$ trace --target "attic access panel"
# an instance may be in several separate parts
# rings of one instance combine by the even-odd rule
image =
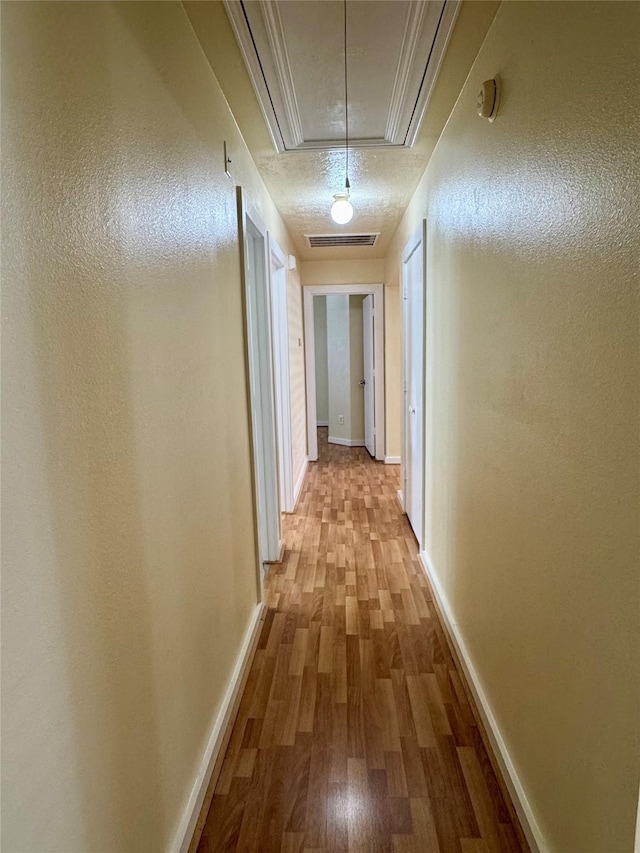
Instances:
[[[344,145],[345,130],[344,113],[343,4],[318,0],[223,0],[275,147],[279,151],[341,149]],[[459,11],[460,0],[360,0],[347,4],[347,23],[350,137],[354,147],[410,147],[414,143]]]

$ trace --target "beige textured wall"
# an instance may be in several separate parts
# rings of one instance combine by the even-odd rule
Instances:
[[[256,97],[223,4],[220,0],[186,0],[182,4],[199,44],[223,91],[225,99],[232,105],[235,120],[254,156],[259,161],[262,154],[274,150],[260,111]],[[305,376],[304,367],[304,350],[302,346],[302,296],[298,271],[288,271],[288,313],[290,348],[290,381],[294,483],[298,480],[307,456]],[[282,250],[287,254],[294,254],[294,246],[279,217],[272,228]]]
[[[566,853],[620,853],[632,849],[638,785],[640,575],[638,571],[639,447],[638,261],[640,250],[637,199],[640,190],[638,52],[640,41],[639,3],[503,3],[397,236],[387,266],[387,281],[396,273],[400,252],[422,217],[427,216],[428,333],[432,357],[427,363],[427,465],[432,516],[426,520],[430,557],[550,850]],[[505,84],[500,114],[493,125],[478,119],[474,102],[481,82],[500,73]]]
[[[300,261],[301,280],[302,286],[333,284],[367,284],[384,282],[385,264],[384,260],[336,260],[306,261]]]
[[[235,194],[234,183],[241,183],[286,252],[291,246],[179,3],[4,3],[2,12],[3,206],[12,213],[3,224],[3,495],[2,849],[9,851],[161,851],[171,843],[257,598]],[[301,327],[300,282],[290,279],[291,334]],[[234,181],[222,173],[222,139],[230,143]]]
[[[385,317],[385,404],[386,432],[385,437],[386,455],[399,457],[401,453],[401,339],[401,326],[399,309],[398,272],[385,267],[385,260],[369,260],[322,261],[302,261],[300,265],[302,286],[334,284],[361,284],[384,283]]]

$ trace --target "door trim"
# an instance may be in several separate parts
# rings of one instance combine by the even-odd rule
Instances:
[[[269,260],[267,233],[264,222],[245,197],[241,187],[236,187],[237,197],[244,326],[245,358],[247,381],[247,398],[250,427],[251,470],[254,511],[254,525],[258,560],[259,600],[263,600],[264,564],[279,561],[282,545],[277,454],[271,328],[271,306],[269,280]],[[248,236],[251,230],[255,231],[262,240],[262,264],[264,272],[264,296],[266,304],[264,315],[257,318],[258,326],[252,324],[253,318],[251,306],[251,282],[248,274]],[[265,492],[264,523],[264,533],[261,532],[259,473],[263,475]],[[256,362],[265,369],[270,379],[266,382],[261,382],[261,376],[253,369]],[[263,394],[268,391],[267,406],[265,411]]]
[[[304,298],[305,365],[307,398],[307,437],[309,462],[318,460],[316,409],[315,339],[314,328],[314,296],[325,296],[338,294],[357,295],[374,295],[374,349],[375,371],[374,385],[375,389],[375,458],[380,461],[385,461],[385,413],[384,380],[385,367],[384,356],[384,286],[381,282],[370,284],[346,284],[303,286]]]

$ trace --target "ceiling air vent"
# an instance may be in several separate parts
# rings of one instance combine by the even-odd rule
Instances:
[[[314,235],[305,235],[311,248],[354,247],[375,246],[379,232],[371,234],[336,234]]]

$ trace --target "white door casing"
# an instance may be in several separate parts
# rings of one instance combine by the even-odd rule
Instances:
[[[375,368],[374,343],[375,339],[374,324],[374,298],[370,293],[363,301],[363,332],[364,392],[364,423],[365,445],[371,456],[375,457]]]
[[[294,504],[293,461],[291,415],[287,300],[287,273],[284,253],[269,233],[268,237],[269,249],[272,316],[272,330],[276,415],[278,464],[281,509],[285,512],[293,512]]]
[[[271,334],[271,311],[268,275],[268,261],[266,229],[260,218],[243,197],[242,190],[238,187],[238,207],[240,230],[243,288],[245,307],[246,332],[245,339],[249,382],[254,489],[254,500],[259,560],[263,564],[278,561],[281,549],[281,526],[276,443],[276,427]],[[263,572],[260,572],[260,588],[262,593]]]
[[[384,345],[384,285],[376,283],[372,284],[316,285],[303,287],[304,299],[305,365],[307,402],[308,456],[310,462],[318,459],[316,401],[315,346],[314,319],[314,296],[327,296],[335,294],[366,295],[371,294],[373,298],[374,316],[374,360],[376,366],[374,380],[375,439],[375,458],[382,462],[385,458]]]
[[[424,537],[425,449],[424,410],[425,388],[425,302],[426,296],[425,271],[426,219],[406,247],[402,257],[403,309],[403,380],[404,402],[403,457],[403,491],[404,507],[421,549],[425,547]]]

